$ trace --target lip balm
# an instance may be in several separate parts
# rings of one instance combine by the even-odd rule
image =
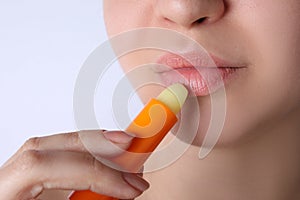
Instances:
[[[139,172],[144,163],[170,130],[176,124],[177,120],[176,114],[180,111],[187,97],[188,93],[187,89],[181,84],[177,83],[168,87],[164,90],[155,98],[150,100],[125,131],[135,135],[129,147],[125,153],[111,159],[112,162],[121,167],[121,169],[131,172]],[[68,198],[71,200],[118,200],[118,199],[102,195],[89,191],[76,191]],[[133,156],[141,154],[143,156]]]

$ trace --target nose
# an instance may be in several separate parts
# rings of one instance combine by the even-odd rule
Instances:
[[[156,5],[160,16],[169,22],[182,26],[189,28],[198,24],[204,23],[214,23],[224,15],[225,9],[224,0],[158,0]]]

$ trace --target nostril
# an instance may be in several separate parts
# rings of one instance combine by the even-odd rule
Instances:
[[[200,18],[193,23],[198,24],[199,24],[204,22],[207,18],[208,17],[204,17]]]

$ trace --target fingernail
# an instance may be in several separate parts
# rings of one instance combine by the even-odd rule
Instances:
[[[121,131],[104,131],[103,134],[105,138],[115,143],[122,143],[120,144],[129,143],[133,138],[133,137]]]
[[[148,182],[141,177],[136,175],[137,174],[125,173],[123,175],[123,179],[130,185],[135,188],[141,191],[142,192],[143,192],[149,188],[150,186]]]

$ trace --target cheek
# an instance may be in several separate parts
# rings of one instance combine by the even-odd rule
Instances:
[[[143,103],[147,103],[150,99],[158,95],[165,87],[161,84],[157,75],[152,68],[154,58],[158,57],[162,53],[160,50],[150,49],[143,49],[141,50],[137,50],[124,55],[118,59],[127,78],[143,102]]]
[[[300,1],[290,0],[285,3],[277,0],[273,1],[267,0],[258,4],[257,11],[256,24],[254,24],[256,32],[253,36],[257,37],[255,42],[257,51],[261,56],[255,67],[257,81],[264,90],[265,94],[263,95],[269,100],[271,105],[276,103],[288,111],[293,105],[296,106],[295,100],[299,103],[300,81],[300,59],[298,55],[300,55],[300,16],[299,12],[300,6]]]
[[[124,4],[128,1],[107,0],[104,0],[103,5],[105,23],[108,34],[110,36],[117,34],[123,30],[127,30],[124,28],[128,26],[128,21],[129,13],[132,9],[128,9],[126,4]]]
[[[239,85],[235,85],[227,90],[228,106],[227,119],[220,142],[226,143],[245,136],[248,136],[254,132],[259,132],[259,128],[269,128],[278,124],[284,119],[289,118],[291,112],[298,109],[300,105],[300,25],[300,17],[299,13],[300,1],[291,1],[284,3],[281,1],[269,1],[271,0],[261,1],[257,0],[257,4],[253,7],[249,6],[242,7],[234,14],[241,17],[236,19],[236,24],[241,24],[248,34],[243,35],[252,41],[252,45],[248,51],[251,58],[252,65],[249,67],[246,78]],[[251,15],[245,14],[246,13],[251,13]]]
[[[136,0],[104,0],[103,6],[104,12],[104,16],[106,28],[109,36],[113,36],[122,32],[131,30],[136,28],[148,26],[148,24],[151,21],[149,17],[152,16],[153,10],[151,9],[152,7],[148,0],[142,0],[144,1]]]
[[[250,64],[245,75],[242,79],[237,81],[226,88],[227,107],[226,118],[222,134],[219,140],[219,145],[227,145],[255,138],[264,130],[273,128],[284,120],[289,118],[294,110],[299,111],[300,103],[300,12],[300,1],[290,1],[286,3],[278,0],[267,0],[263,1],[257,0],[246,1],[232,1],[232,12],[225,16],[229,26],[234,30],[241,30],[232,33],[237,38],[243,38],[242,43],[247,44],[242,51],[245,52]],[[197,143],[201,145],[203,138],[206,133],[210,117],[210,113],[206,106],[200,107],[202,120]]]
[[[104,0],[104,16],[106,28],[109,37],[113,37],[115,35],[138,28],[143,27],[149,26],[148,22],[150,22],[149,18],[152,14],[151,5],[148,0],[142,0],[144,1],[136,0]],[[141,82],[145,82],[144,77],[148,79],[154,79],[150,77],[154,76],[152,71],[146,71],[140,72],[141,66],[149,63],[153,63],[153,57],[156,57],[156,55],[162,53],[154,50],[145,49],[131,52],[123,56],[118,59],[121,65],[124,72],[128,78],[143,102],[147,103],[149,99],[153,97],[158,95],[164,88],[156,84],[147,83],[142,85]],[[122,49],[122,46],[114,45],[112,44],[113,49],[117,52],[119,47]],[[136,75],[135,71],[139,71],[138,75]],[[152,83],[156,81],[155,80],[152,81]]]

